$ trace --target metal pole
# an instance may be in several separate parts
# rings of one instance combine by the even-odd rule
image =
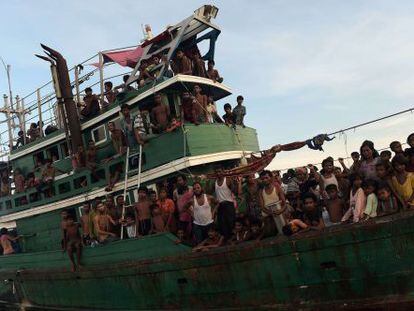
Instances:
[[[22,118],[22,126],[23,136],[24,144],[28,143],[27,142],[26,132],[26,118],[25,116],[26,114],[24,102],[24,98],[22,98],[21,101]]]
[[[40,133],[41,138],[43,135],[43,124],[42,119],[41,102],[41,96],[40,89],[38,89],[36,90],[37,96],[38,114],[39,121]]]
[[[137,184],[137,191],[141,185],[141,178],[142,162],[142,145],[139,145],[139,160],[138,167]]]
[[[3,58],[0,57],[0,59],[3,65],[7,75],[8,85],[10,100],[11,109],[13,109],[13,105],[11,85],[11,76],[10,78],[11,65],[6,65],[3,59]]]
[[[102,104],[104,100],[104,74],[103,70],[104,64],[103,56],[102,52],[99,52],[99,63],[100,81],[100,100]]]
[[[11,122],[11,117],[10,112],[9,101],[7,95],[4,94],[3,96],[4,100],[4,104],[6,113],[8,129],[9,141],[9,146],[10,150],[12,150],[13,144],[13,140]]]
[[[78,66],[75,66],[75,84],[76,96],[76,100],[78,106],[80,103],[80,97],[79,80],[79,70]]]
[[[129,162],[129,158],[130,148],[128,147],[127,149],[125,165],[125,172],[124,185],[124,189],[123,193],[124,203],[122,209],[122,214],[121,219],[122,221],[125,217],[125,213],[126,197],[128,182],[128,178]],[[121,226],[121,241],[123,238],[124,234],[124,230]]]

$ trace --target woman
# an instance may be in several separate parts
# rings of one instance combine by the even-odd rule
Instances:
[[[365,140],[361,146],[360,151],[360,152],[362,159],[359,170],[359,172],[363,175],[364,179],[371,179],[378,180],[378,178],[376,172],[376,164],[380,162],[380,158],[377,151],[376,151],[374,147],[374,143],[371,141],[366,140],[366,142]]]

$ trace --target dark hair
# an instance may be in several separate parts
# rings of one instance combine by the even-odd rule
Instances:
[[[131,75],[124,75],[123,78],[124,83],[126,83],[130,76]]]
[[[201,188],[203,188],[201,183],[199,181],[195,181],[193,184],[193,189],[196,184],[200,185]]]
[[[134,214],[130,213],[127,213],[125,216],[125,218],[135,218]]]
[[[392,150],[393,146],[400,145],[402,144],[398,141],[394,141],[390,143],[389,147],[390,147]]]
[[[413,139],[414,133],[411,133],[407,138],[407,144],[412,137]]]
[[[8,233],[8,229],[4,227],[0,229],[0,235],[3,235]]]
[[[92,88],[88,87],[86,88],[85,89],[85,93],[88,92],[92,92]]]
[[[405,154],[407,157],[411,157],[414,156],[414,148],[409,148],[405,150]]]
[[[357,152],[355,151],[351,153],[351,157],[355,157],[353,156],[357,157],[358,156],[359,158],[360,154]]]
[[[392,155],[391,151],[387,150],[383,150],[382,152],[381,150],[380,156],[383,155],[385,155],[392,156]]]
[[[327,191],[335,190],[338,191],[338,188],[336,184],[330,184],[326,186],[325,189]]]
[[[301,198],[303,203],[304,203],[306,199],[311,199],[316,203],[318,201],[317,197],[314,193],[308,192],[309,193],[305,193],[301,196],[303,197]]]
[[[288,224],[284,226],[283,225],[282,230],[283,234],[287,236],[291,236],[293,233],[291,224]]]
[[[273,175],[271,171],[267,170],[262,170],[264,171],[260,172],[259,177],[264,177],[262,176],[268,175],[270,177],[274,176]]]
[[[145,186],[141,186],[138,188],[138,192],[142,191],[146,193],[147,195],[148,193],[148,188]]]
[[[363,179],[361,174],[360,174],[356,172],[357,173],[353,173],[349,175],[349,180],[352,186],[353,184],[354,183],[356,179],[361,179],[361,180]]]
[[[74,215],[68,214],[67,218],[65,219],[68,219],[75,220],[73,216]]]
[[[401,154],[397,154],[396,157],[395,155],[391,162],[393,167],[395,168],[395,166],[399,164],[400,165],[407,165],[408,161],[406,157],[405,156]]]
[[[384,161],[380,161],[374,166],[377,167],[386,167],[386,163],[382,162]]]
[[[333,159],[330,157],[327,158],[322,161],[322,167],[329,163],[333,165],[334,163]]]
[[[21,129],[18,133],[18,136],[23,136],[24,133]]]
[[[180,177],[181,178],[185,181],[187,181],[187,177],[183,174],[180,175],[179,176],[178,174],[177,179]]]
[[[362,143],[362,144],[360,148],[360,153],[362,158],[365,160],[365,159],[362,152],[363,147],[367,147],[372,151],[373,157],[374,158],[378,157],[379,155],[377,151],[374,147],[374,143],[372,141],[366,140]]]
[[[377,186],[376,190],[377,192],[384,189],[391,193],[392,192],[390,187],[387,182],[380,182]]]
[[[368,180],[364,180],[362,183],[362,188],[365,188],[370,186],[374,187],[375,190],[377,187],[377,182],[375,180],[371,179],[366,179]]]
[[[113,87],[113,83],[111,81],[107,81],[103,84],[106,86],[110,86],[111,89]]]
[[[231,109],[232,108],[230,104],[228,103],[227,102],[224,106],[224,109],[228,108]]]
[[[244,100],[244,99],[242,95],[238,95],[240,96],[237,96],[237,100],[242,99],[240,100]]]
[[[129,109],[129,106],[128,105],[124,103],[124,104],[121,105],[121,111],[126,108]]]

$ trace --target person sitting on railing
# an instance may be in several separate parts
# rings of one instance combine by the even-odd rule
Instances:
[[[192,75],[192,63],[190,59],[184,54],[183,50],[179,49],[176,51],[176,55],[175,60],[171,60],[171,67],[175,75],[176,74]]]
[[[141,63],[140,67],[140,71],[138,79],[138,83],[139,87],[142,87],[149,82],[155,80],[155,75],[151,73],[150,74],[149,65],[150,67],[148,60],[142,60]]]
[[[110,172],[110,174],[107,187],[106,186],[105,191],[109,192],[112,191],[112,190],[115,185],[120,179],[123,169],[121,164],[118,164],[113,171]]]
[[[27,136],[29,137],[29,142],[33,142],[34,141],[40,137],[40,131],[38,126],[37,123],[31,123],[29,128],[27,132]]]
[[[84,103],[85,104],[81,105],[78,103],[78,107],[79,106],[83,107],[80,113],[84,119],[88,119],[93,117],[99,114],[100,108],[99,104],[99,100],[96,94],[93,94],[92,89],[89,87],[84,90],[86,94],[83,99]]]
[[[43,169],[42,174],[42,179],[40,183],[37,187],[37,189],[39,192],[43,190],[46,186],[46,190],[45,192],[46,196],[50,198],[51,197],[53,196],[53,185],[56,173],[56,172],[67,173],[63,171],[54,167],[51,159],[47,159],[46,161],[46,165]]]
[[[193,58],[193,74],[194,76],[203,77],[207,77],[207,75],[205,67],[205,63],[203,59],[202,59],[200,54],[198,51],[194,53]]]
[[[161,95],[158,93],[154,95],[154,106],[151,111],[151,118],[153,126],[154,132],[159,134],[160,133],[164,132],[168,126],[169,122],[170,112],[168,106],[163,104]]]
[[[214,60],[209,60],[208,62],[207,77],[211,79],[215,82],[223,83],[223,78],[220,76],[218,71],[214,68],[215,64]]]
[[[24,192],[25,190],[25,178],[23,174],[21,173],[20,169],[16,168],[14,172],[14,178],[15,192],[17,193]]]
[[[115,102],[116,98],[116,92],[112,89],[113,87],[113,83],[110,81],[106,81],[104,84],[104,95],[105,99],[101,103],[102,110],[106,111],[109,106]]]

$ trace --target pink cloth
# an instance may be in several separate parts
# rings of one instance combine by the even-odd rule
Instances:
[[[140,45],[137,48],[126,50],[110,52],[102,53],[104,62],[104,64],[106,63],[113,62],[117,63],[122,66],[125,67],[135,68],[136,65],[140,57],[141,57],[143,53],[143,49]],[[93,63],[92,65],[96,67],[99,67],[99,63]]]
[[[190,190],[186,192],[178,199],[177,203],[177,207],[179,214],[179,220],[185,222],[191,222],[192,220],[191,214],[186,210],[184,208],[187,203],[192,199],[193,195],[193,194],[192,190]]]
[[[366,197],[364,192],[362,188],[359,188],[353,196],[352,192],[351,190],[350,197],[350,207],[343,216],[342,221],[346,221],[347,220],[351,217],[353,218],[353,222],[359,222],[359,221],[363,215],[366,205]]]

